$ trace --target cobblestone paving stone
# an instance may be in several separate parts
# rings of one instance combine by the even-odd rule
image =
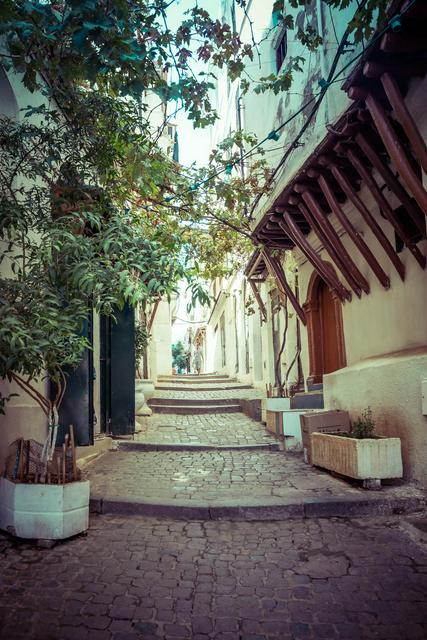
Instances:
[[[329,519],[273,523],[181,522],[162,520],[98,516],[93,519],[87,536],[78,537],[52,549],[38,549],[0,535],[0,573],[1,577],[0,638],[10,640],[314,640],[320,639],[355,640],[421,640],[427,638],[427,553],[401,531],[398,518],[351,520]]]
[[[198,414],[193,415],[155,414],[149,418],[139,417],[137,419],[142,431],[135,436],[135,441],[146,442],[185,444],[234,445],[263,444],[277,442],[274,437],[267,434],[261,423],[254,421],[242,413],[233,413],[229,414]]]
[[[140,452],[120,451],[108,452],[88,466],[86,475],[91,481],[91,490],[94,495],[113,497],[130,495],[145,498],[206,501],[216,503],[229,499],[242,499],[246,496],[256,500],[273,497],[301,500],[305,497],[367,495],[363,491],[327,473],[306,465],[302,459],[302,455],[263,451],[214,451],[201,452],[182,451],[176,452]]]

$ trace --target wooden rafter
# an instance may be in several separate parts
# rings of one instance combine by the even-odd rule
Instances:
[[[278,260],[272,256],[268,249],[264,247],[263,251],[264,257],[271,276],[277,281],[279,289],[284,293],[289,300],[302,323],[305,325],[306,321],[305,314],[289,284],[282,266]]]
[[[284,219],[280,224],[285,232],[290,236],[319,274],[328,285],[332,289],[336,291],[341,300],[351,300],[351,293],[346,289],[328,266],[317,254],[306,239],[301,231],[288,212],[284,212]]]
[[[393,109],[395,115],[405,132],[419,162],[425,173],[427,173],[427,147],[413,118],[407,107],[399,89],[397,82],[391,74],[387,72],[381,75],[381,82],[388,99]]]
[[[349,199],[359,212],[376,237],[393,264],[402,280],[404,280],[405,274],[405,267],[385,234],[362,200],[354,190],[351,184],[341,169],[333,163],[330,167],[331,172]]]
[[[423,212],[427,217],[427,193],[418,177],[414,171],[405,149],[398,139],[385,110],[378,100],[372,94],[368,94],[365,102],[383,142],[392,161],[399,172],[402,180],[407,188],[412,194],[418,203]]]
[[[406,211],[424,237],[426,234],[426,223],[425,218],[422,212],[410,197],[407,192],[390,169],[384,162],[366,136],[362,132],[358,132],[355,137],[356,142],[373,166],[378,172],[384,181],[386,185],[395,195],[405,208]]]
[[[363,256],[381,284],[387,290],[390,286],[390,279],[380,265],[372,252],[360,234],[349,220],[343,210],[340,204],[336,198],[333,190],[329,182],[325,176],[319,175],[318,180],[329,205],[339,221]]]
[[[421,267],[425,270],[426,264],[426,259],[417,246],[412,241],[405,229],[397,218],[392,208],[379,188],[376,182],[361,160],[353,150],[347,150],[347,156],[370,191],[377,204],[384,215],[393,227],[398,235],[411,252]]]
[[[300,202],[298,206],[312,230],[317,236],[337,268],[341,273],[357,296],[361,297],[361,289],[350,273],[340,255],[328,238],[321,225],[320,226],[313,215],[311,210],[301,202]]]
[[[369,293],[369,284],[345,248],[338,235],[328,218],[323,212],[319,202],[311,190],[305,191],[302,195],[305,203],[330,243],[334,248],[345,267],[351,278],[356,285],[360,295],[362,289],[365,293]]]

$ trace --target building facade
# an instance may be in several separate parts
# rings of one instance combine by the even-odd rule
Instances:
[[[239,100],[244,129],[256,132],[261,140],[275,132],[265,147],[275,175],[271,189],[255,203],[253,237],[256,249],[246,269],[246,278],[256,287],[260,313],[268,318],[261,328],[265,343],[274,341],[273,332],[267,327],[274,287],[282,299],[281,317],[287,299],[289,317],[287,362],[297,350],[301,358],[293,377],[308,390],[312,384],[323,385],[324,407],[349,410],[353,419],[370,406],[375,416],[377,434],[401,437],[405,477],[427,486],[427,411],[422,401],[423,380],[427,379],[427,280],[426,276],[427,154],[427,118],[424,107],[427,94],[425,42],[419,30],[426,13],[422,3],[390,2],[388,25],[369,40],[353,47],[346,28],[358,5],[352,1],[345,12],[331,11],[321,2],[313,3],[310,10],[287,8],[299,29],[315,28],[323,38],[323,44],[310,54],[281,23],[274,27],[263,3],[254,1],[246,8],[256,36],[264,37],[259,53],[262,65],[251,72],[254,85],[271,71],[281,72],[296,55],[305,57],[304,72],[296,74],[289,92],[248,93]],[[237,12],[237,27],[243,40],[250,42],[250,23],[247,15]],[[266,349],[262,356],[263,383],[277,385],[269,365],[264,367]],[[284,265],[289,254],[297,275],[297,289]],[[224,2],[223,11],[232,13],[234,3]]]

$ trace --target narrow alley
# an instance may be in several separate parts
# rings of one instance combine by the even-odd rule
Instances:
[[[6,0],[0,8],[0,640],[427,640],[427,16],[427,0],[64,0]]]
[[[282,452],[276,439],[240,411],[215,413],[226,400],[235,408],[240,396],[255,397],[258,392],[229,380],[209,379],[202,377],[195,382],[162,380],[150,404],[160,412],[141,420],[141,431],[134,438],[115,440],[115,450],[102,455],[85,469],[92,484],[92,510],[91,525],[87,533],[50,549],[37,549],[31,544],[1,535],[2,619],[0,638],[42,640],[291,640],[327,638],[343,640],[391,639],[408,640],[427,637],[427,550],[422,515],[396,515],[422,498],[389,487],[380,492],[365,492],[304,463],[300,455]],[[180,414],[164,413],[163,400],[180,409]],[[331,514],[331,509],[349,517],[316,517]]]

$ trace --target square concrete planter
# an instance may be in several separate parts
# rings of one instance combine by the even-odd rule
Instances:
[[[399,438],[394,438],[358,439],[316,432],[311,434],[311,448],[312,464],[352,478],[363,480],[379,480],[389,478],[401,478],[403,474],[401,451],[401,443]]]
[[[0,478],[0,528],[15,536],[23,538],[57,540],[67,538],[87,530],[89,523],[89,505],[90,481],[80,481],[57,485],[14,483],[5,478]]]
[[[265,398],[265,406],[267,411],[282,411],[290,409],[290,405],[291,399],[289,398]]]

